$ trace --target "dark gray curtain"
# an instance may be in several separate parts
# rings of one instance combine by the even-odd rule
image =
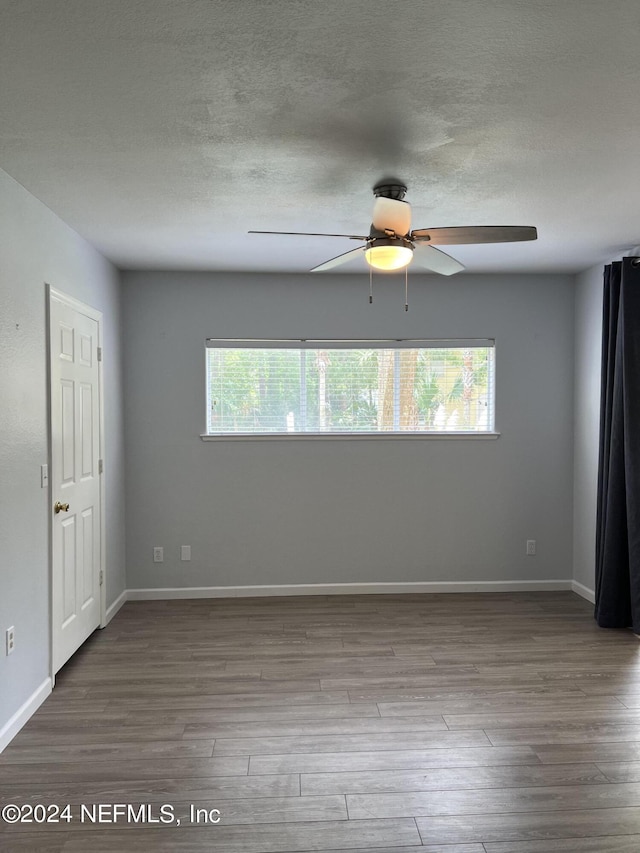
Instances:
[[[604,284],[601,401],[596,547],[596,596],[595,617],[601,628],[631,628],[640,634],[640,267],[636,258],[625,258],[604,268]]]

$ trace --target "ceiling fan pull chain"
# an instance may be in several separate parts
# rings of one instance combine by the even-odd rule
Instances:
[[[372,269],[371,267],[369,268],[370,286],[369,302],[371,305],[373,301],[372,290]]]
[[[405,312],[409,311],[408,310],[408,271],[406,267],[405,268]]]

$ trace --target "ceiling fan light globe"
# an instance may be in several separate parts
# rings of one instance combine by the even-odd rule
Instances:
[[[413,254],[413,249],[405,245],[375,245],[365,249],[365,257],[367,262],[372,268],[384,271],[391,271],[405,268],[411,261]]]

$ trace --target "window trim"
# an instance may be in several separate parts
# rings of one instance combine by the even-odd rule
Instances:
[[[302,441],[401,440],[496,440],[502,433],[495,429],[495,402],[496,398],[495,375],[496,343],[495,338],[399,339],[290,339],[226,338],[205,338],[205,349],[221,348],[280,349],[339,349],[368,348],[376,349],[395,348],[401,349],[424,348],[442,349],[447,347],[474,348],[492,347],[493,351],[493,375],[491,381],[494,405],[493,429],[485,431],[467,430],[429,432],[425,431],[407,432],[385,430],[366,432],[342,432],[336,431],[260,433],[200,433],[200,439],[205,442],[232,441]],[[205,405],[209,406],[208,379]],[[207,410],[205,410],[205,423],[207,423]]]
[[[200,439],[205,442],[214,441],[258,441],[343,440],[449,440],[492,440],[501,437],[500,431],[485,432],[469,431],[445,432],[403,432],[381,431],[377,432],[341,433],[337,432],[279,433],[234,433],[200,434]]]
[[[347,349],[366,348],[377,349],[400,348],[427,348],[442,349],[450,347],[471,348],[495,347],[495,339],[491,338],[455,339],[420,339],[416,338],[404,339],[400,338],[378,339],[358,339],[354,338],[346,339],[296,339],[222,338],[206,338],[205,343],[205,348],[232,348],[235,344],[239,348],[262,349]]]

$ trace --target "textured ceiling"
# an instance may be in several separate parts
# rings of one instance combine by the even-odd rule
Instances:
[[[581,270],[640,242],[640,99],[640,3],[636,0],[446,0],[0,0],[0,166],[121,267],[304,270],[355,245],[342,239],[248,236],[249,229],[367,232],[370,223],[373,185],[382,175],[397,175],[408,184],[414,227],[489,224],[537,225],[538,242],[450,249],[470,270]],[[363,260],[343,269],[364,270]]]

